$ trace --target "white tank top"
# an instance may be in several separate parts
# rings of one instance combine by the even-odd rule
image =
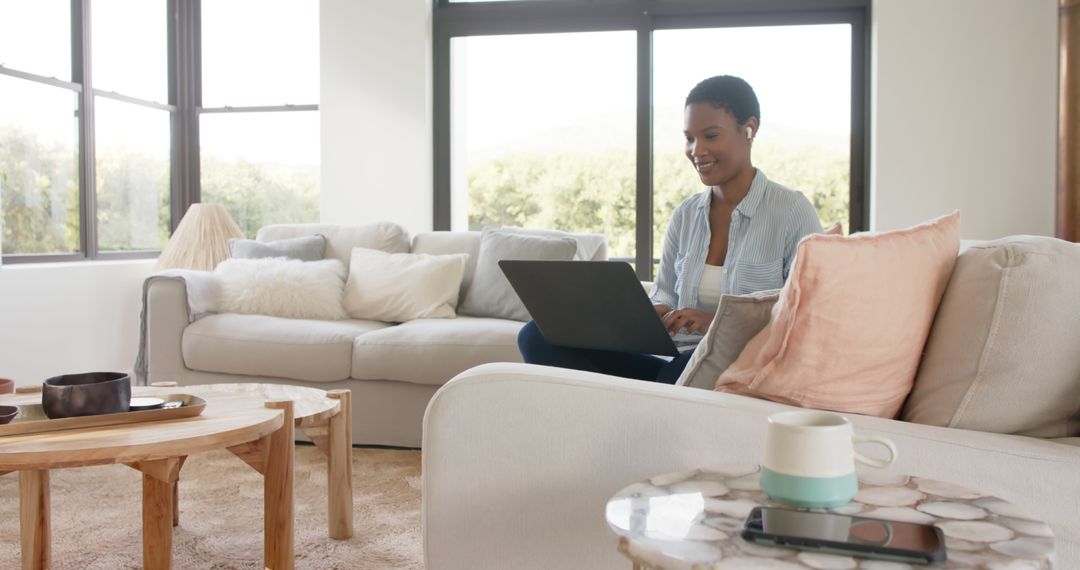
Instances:
[[[722,286],[725,269],[723,266],[718,266],[705,264],[698,289],[698,300],[700,305],[707,309],[714,311],[717,309],[722,292]]]

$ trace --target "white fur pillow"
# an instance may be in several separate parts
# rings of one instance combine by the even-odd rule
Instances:
[[[229,259],[220,263],[214,272],[218,287],[217,309],[222,312],[258,314],[282,317],[325,320],[336,320],[348,318],[342,305],[346,271],[343,263],[336,259],[304,262],[299,260],[280,258],[264,258],[260,259]]]
[[[452,318],[456,316],[455,310],[468,254],[434,255],[430,254],[390,253],[356,246],[352,251],[348,280],[345,287],[344,307],[351,318],[395,322],[402,322],[420,318]]]

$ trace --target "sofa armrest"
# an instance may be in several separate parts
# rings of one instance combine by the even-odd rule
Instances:
[[[148,278],[145,284],[144,309],[145,338],[143,339],[146,364],[147,382],[170,380],[185,369],[181,349],[181,341],[184,330],[191,320],[185,280],[179,277],[155,275]]]
[[[425,558],[429,570],[492,568],[626,568],[630,564],[616,552],[616,540],[603,519],[607,499],[628,484],[662,473],[697,468],[754,467],[762,455],[766,417],[788,406],[739,396],[523,364],[490,364],[468,370],[446,384],[431,400],[425,416],[423,438],[423,515]],[[1056,534],[1057,560],[1080,560],[1080,477],[1080,449],[1044,440],[919,425],[849,414],[859,433],[889,436],[899,447],[899,458],[889,470],[954,482],[1010,500],[1048,522]]]

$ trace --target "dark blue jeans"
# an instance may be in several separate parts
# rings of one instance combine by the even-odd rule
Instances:
[[[678,379],[692,354],[693,350],[681,354],[670,361],[657,356],[639,353],[573,348],[553,345],[547,342],[533,321],[529,321],[520,331],[518,337],[519,349],[526,363],[559,367],[606,374],[627,378],[674,384]]]

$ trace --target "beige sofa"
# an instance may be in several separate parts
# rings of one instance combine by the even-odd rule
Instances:
[[[515,338],[523,323],[505,319],[462,316],[450,319],[419,319],[398,324],[364,320],[317,321],[252,314],[217,313],[189,298],[189,290],[197,281],[188,276],[155,275],[149,278],[144,289],[144,346],[140,360],[145,382],[174,381],[182,385],[224,382],[270,382],[330,389],[351,388],[355,444],[420,447],[423,411],[435,391],[456,374],[479,364],[494,362],[521,362]],[[348,266],[353,246],[366,247],[393,253],[469,253],[461,292],[470,287],[481,239],[481,232],[425,232],[410,239],[404,228],[390,222],[360,226],[316,224],[278,225],[263,227],[255,238],[263,242],[313,234],[326,235],[326,258],[338,258]],[[593,234],[570,234],[579,242],[578,255],[588,259],[606,259],[604,237]]]
[[[609,376],[522,364],[488,364],[466,371],[440,389],[430,403],[424,422],[423,487],[424,552],[427,570],[544,569],[626,569],[631,563],[616,551],[616,539],[603,519],[606,501],[624,486],[664,473],[700,468],[751,468],[762,461],[766,416],[789,406],[738,395],[627,380]],[[899,421],[848,414],[860,433],[889,436],[899,448],[898,460],[888,471],[952,482],[1009,500],[1020,511],[1007,519],[1016,537],[1043,541],[1051,529],[1057,568],[1080,568],[1080,436],[1080,249],[1080,245],[1042,238],[1016,237],[969,247],[960,257],[936,316],[911,396]],[[975,568],[1028,568],[1023,561],[1008,563],[993,554],[960,566]],[[764,567],[790,568],[793,559],[780,557]],[[1021,517],[1044,520],[1048,528]],[[835,567],[856,567],[840,559]]]

